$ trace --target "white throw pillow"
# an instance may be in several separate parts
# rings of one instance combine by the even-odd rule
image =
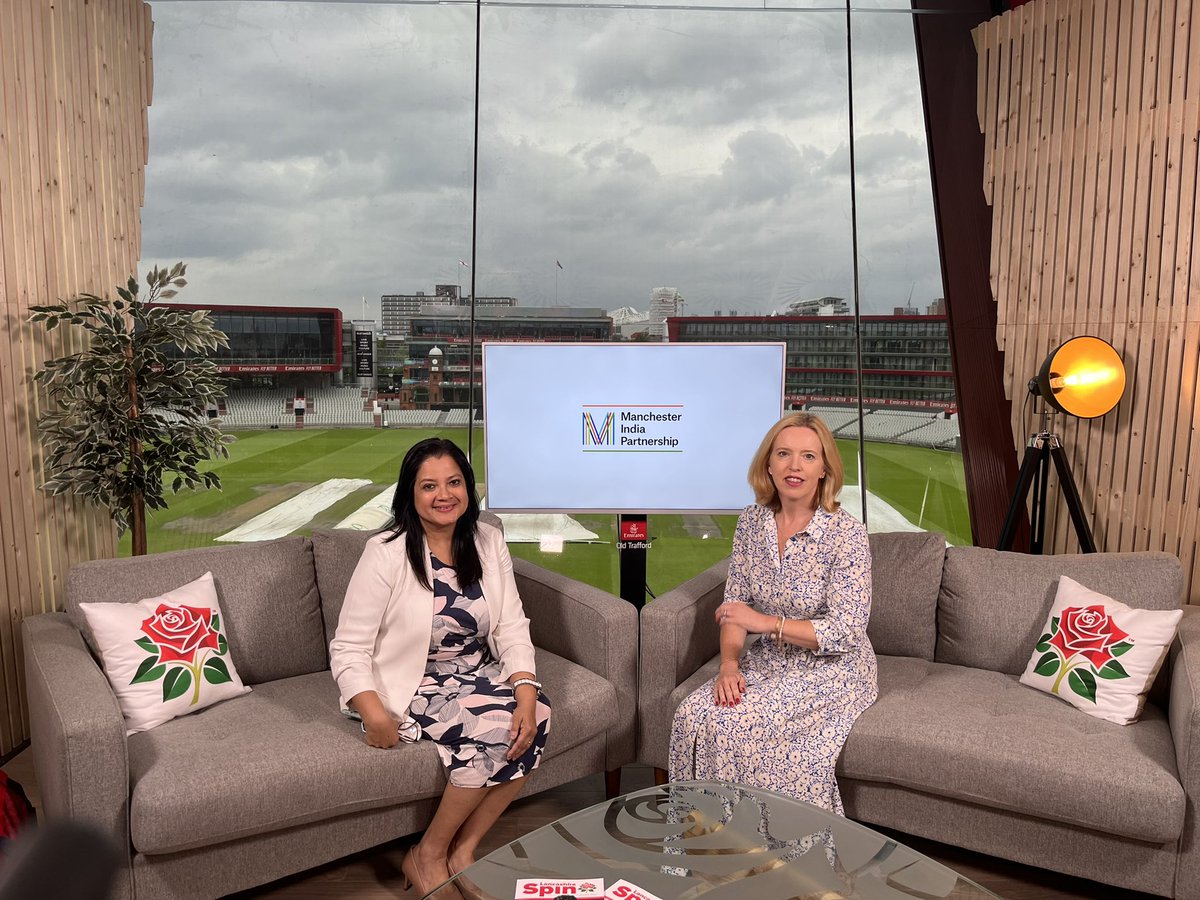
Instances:
[[[103,666],[126,720],[128,734],[144,731],[212,704],[251,691],[241,681],[228,654],[228,644],[223,629],[224,619],[218,601],[211,571],[192,582],[158,597],[131,603],[79,603],[80,608],[100,650]]]
[[[1061,576],[1054,605],[1020,682],[1056,696],[1091,715],[1124,725],[1135,721],[1143,708],[1147,694],[1165,658],[1184,611],[1137,609],[1091,590],[1065,576]]]

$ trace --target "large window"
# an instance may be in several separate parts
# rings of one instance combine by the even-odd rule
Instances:
[[[187,303],[289,308],[285,318],[265,316],[254,338],[283,357],[309,348],[297,307],[341,307],[347,357],[340,370],[236,384],[229,402],[241,438],[223,469],[223,497],[181,496],[152,522],[151,550],[209,543],[241,521],[323,479],[357,477],[370,485],[315,514],[302,530],[341,523],[393,481],[405,447],[429,433],[446,433],[469,446],[486,493],[479,397],[479,343],[488,338],[541,341],[620,340],[787,341],[789,405],[817,410],[835,429],[848,470],[844,503],[873,529],[930,528],[969,542],[957,420],[910,9],[898,0],[854,3],[854,10],[821,0],[619,3],[293,2],[289,0],[155,1],[154,83],[143,229],[144,265],[188,261]],[[734,517],[651,517],[650,588],[660,594],[729,552]],[[551,555],[534,544],[514,544],[512,552],[616,591],[615,521],[594,516],[578,523],[597,537]],[[373,358],[356,357],[360,331],[374,330]],[[296,397],[303,397],[303,430],[297,429]]]

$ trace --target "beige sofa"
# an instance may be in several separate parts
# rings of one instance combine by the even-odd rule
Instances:
[[[382,752],[365,746],[358,725],[338,715],[338,691],[328,669],[327,651],[349,579],[368,535],[361,531],[326,531],[268,542],[86,563],[71,569],[66,590],[66,611],[26,618],[23,628],[33,756],[45,816],[94,822],[128,854],[113,896],[124,898],[201,898],[233,893],[417,831],[427,824],[446,781],[435,750],[427,741]],[[619,598],[516,559],[514,570],[537,650],[537,673],[555,710],[546,754],[526,790],[538,791],[596,772],[615,770],[634,759],[637,622],[635,609]],[[126,738],[124,722],[111,689],[86,641],[80,601],[133,601],[172,589],[211,570],[214,574],[235,667],[252,692]]]
[[[973,548],[946,548],[939,534],[871,534],[874,588],[869,633],[879,661],[879,701],[856,722],[841,756],[837,773],[848,816],[860,821],[1121,887],[1182,898],[1200,898],[1200,839],[1197,834],[1196,802],[1200,795],[1200,615],[1187,608],[1174,646],[1138,723],[1122,727],[1084,714],[1061,700],[1018,683],[1044,624],[1061,574],[1135,607],[1167,609],[1182,603],[1183,577],[1179,560],[1162,553],[1032,556]],[[722,599],[727,563],[721,563],[653,602],[641,614],[638,760],[665,769],[672,716],[681,699],[716,672],[717,631],[712,612]]]

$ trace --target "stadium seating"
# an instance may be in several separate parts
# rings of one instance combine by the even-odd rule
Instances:
[[[432,410],[417,410],[386,410],[384,414],[386,423],[391,426],[432,427],[439,424],[443,415],[442,411]]]
[[[941,449],[957,449],[959,441],[958,417],[947,419],[940,413],[924,413],[886,409],[865,409],[862,421],[862,433],[865,441],[897,443]],[[838,439],[857,439],[859,435],[859,422],[857,412],[854,408],[813,406],[809,410],[822,418]]]
[[[311,389],[306,390],[305,426],[371,426],[374,422],[369,401],[364,398],[361,390],[357,385]]]
[[[286,391],[260,388],[236,389],[229,392],[226,399],[226,410],[222,418],[222,426],[230,428],[262,428],[274,425],[290,424],[294,422],[294,414],[291,409],[292,394]]]

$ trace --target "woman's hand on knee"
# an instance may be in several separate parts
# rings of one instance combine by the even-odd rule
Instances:
[[[510,745],[505,758],[510,761],[518,758],[526,753],[532,745],[536,735],[536,700],[532,703],[523,703],[518,699],[513,717],[509,735]]]
[[[741,697],[746,691],[746,682],[738,666],[734,664],[723,664],[714,684],[714,703],[719,706],[731,706],[740,703]]]

